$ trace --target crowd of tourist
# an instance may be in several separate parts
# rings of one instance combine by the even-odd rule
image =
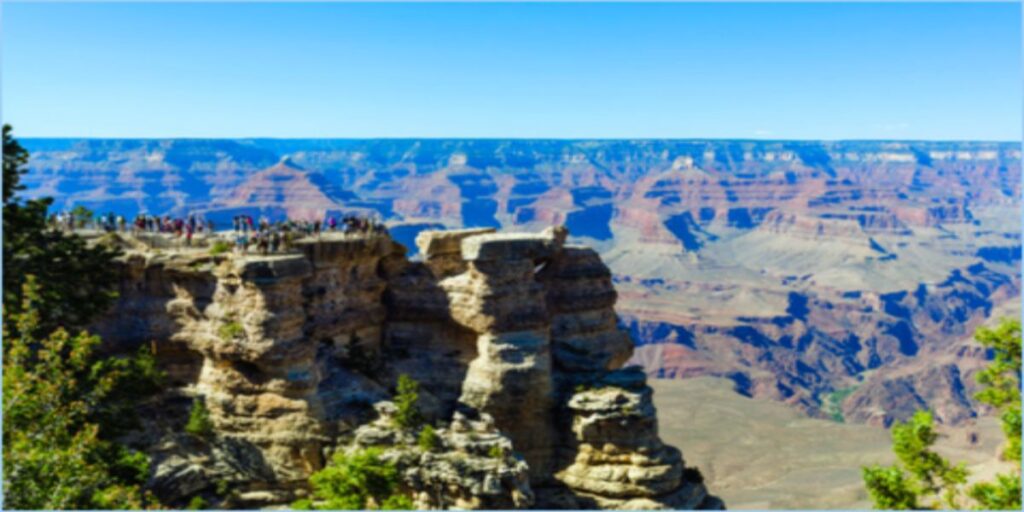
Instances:
[[[173,234],[177,237],[184,235],[190,238],[192,234],[205,232],[212,233],[216,230],[212,220],[205,220],[194,214],[190,214],[185,218],[173,218],[169,216],[159,217],[139,214],[133,222],[133,233],[168,233]]]
[[[242,254],[247,254],[250,246],[254,246],[259,253],[264,255],[290,250],[293,241],[305,237],[318,237],[325,232],[339,232],[339,224],[336,217],[330,215],[321,221],[301,220],[290,219],[273,222],[262,216],[257,223],[250,215],[239,215],[232,218],[233,234],[233,246],[235,251]],[[386,233],[386,227],[381,223],[368,218],[349,215],[342,218],[340,231],[347,234],[356,233]]]
[[[212,220],[205,220],[194,214],[190,214],[185,218],[173,218],[169,215],[159,216],[140,214],[136,216],[130,225],[124,216],[109,212],[103,215],[95,216],[89,212],[74,211],[70,212],[60,212],[50,216],[50,226],[68,231],[79,229],[89,229],[125,233],[130,230],[132,235],[138,235],[144,233],[166,233],[184,241],[185,245],[191,246],[194,235],[205,232],[212,233],[216,230]]]
[[[235,252],[246,255],[252,246],[262,255],[290,250],[294,241],[308,237],[319,237],[323,233],[341,232],[346,234],[363,233],[383,233],[387,231],[383,223],[366,217],[347,215],[338,220],[336,216],[328,216],[322,220],[299,220],[291,219],[272,221],[263,216],[257,221],[250,215],[237,215],[232,218],[232,230],[229,243]],[[159,216],[140,214],[129,224],[125,217],[112,212],[97,216],[86,210],[75,210],[68,212],[61,212],[51,215],[49,219],[52,227],[69,231],[77,229],[89,229],[134,234],[167,234],[180,241],[185,247],[192,246],[194,235],[205,233],[211,235],[216,233],[214,222],[198,214],[190,214],[185,217]]]
[[[71,212],[60,212],[50,215],[48,220],[51,227],[69,231],[77,229],[101,229],[105,231],[124,231],[126,224],[124,217],[110,213],[100,216],[95,216],[90,212],[73,211]]]

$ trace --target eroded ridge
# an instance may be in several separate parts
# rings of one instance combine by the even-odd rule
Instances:
[[[155,461],[150,487],[168,503],[184,502],[195,494],[209,495],[215,507],[279,506],[308,494],[308,476],[322,467],[334,451],[378,445],[401,469],[405,488],[420,508],[722,508],[721,501],[707,494],[697,470],[685,467],[680,451],[660,442],[650,389],[641,371],[622,367],[633,351],[633,342],[618,326],[610,272],[593,249],[565,244],[566,229],[551,228],[540,233],[497,233],[489,229],[421,232],[416,241],[421,256],[410,261],[404,247],[383,234],[332,236],[297,242],[298,253],[272,256],[211,255],[202,250],[162,253],[144,249],[128,251],[122,262],[121,296],[113,311],[94,327],[112,351],[127,351],[149,342],[168,375],[167,389],[145,407],[147,430],[132,441],[147,448]],[[418,449],[414,436],[391,421],[396,380],[403,373],[420,382],[422,416],[437,427],[439,450]],[[183,432],[189,409],[198,399],[208,408],[214,429],[201,437]]]

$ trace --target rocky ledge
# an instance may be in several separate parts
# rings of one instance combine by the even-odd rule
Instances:
[[[566,244],[565,228],[552,228],[540,233],[496,233],[488,229],[422,232],[416,240],[422,258],[408,260],[405,248],[385,235],[331,236],[299,243],[297,254],[268,256],[212,255],[204,250],[179,251],[129,250],[123,259],[120,298],[113,310],[93,328],[114,352],[151,344],[168,376],[167,389],[144,407],[146,430],[129,441],[145,448],[154,459],[151,489],[169,503],[184,504],[199,494],[213,506],[228,508],[280,506],[308,495],[308,475],[322,468],[333,452],[377,445],[402,471],[404,489],[420,508],[612,508],[616,509],[723,508],[722,502],[706,492],[698,470],[685,467],[680,451],[660,442],[650,390],[641,371],[622,367],[632,354],[633,342],[618,326],[610,272],[593,249]],[[422,416],[436,427],[441,450],[419,449],[412,434],[395,428],[389,419],[397,378],[404,373],[420,383]],[[203,437],[183,432],[189,409],[196,399],[206,404],[214,429]]]

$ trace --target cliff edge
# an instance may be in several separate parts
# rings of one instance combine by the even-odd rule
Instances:
[[[128,441],[146,448],[154,463],[149,487],[167,503],[184,503],[199,494],[219,508],[279,506],[308,495],[308,476],[323,467],[333,451],[379,445],[402,471],[404,486],[418,508],[563,508],[672,509],[723,508],[723,502],[707,493],[698,470],[685,467],[680,451],[661,442],[650,389],[640,369],[622,367],[632,354],[634,342],[618,326],[610,272],[593,249],[566,244],[566,229],[552,228],[540,233],[496,233],[489,229],[423,232],[415,239],[423,260],[409,261],[405,248],[385,234],[334,235],[297,243],[298,253],[272,256],[212,255],[204,250],[175,251],[133,250],[124,255],[119,303],[94,329],[112,351],[129,351],[150,343],[168,376],[167,389],[142,407],[147,429]],[[420,382],[420,408],[426,420],[437,426],[442,450],[418,450],[414,437],[389,422],[397,378],[403,373]],[[193,401],[200,400],[207,406],[214,429],[203,437],[183,432]]]

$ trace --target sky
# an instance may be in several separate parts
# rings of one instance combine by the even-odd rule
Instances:
[[[1021,7],[1019,3],[932,4],[806,3],[553,4],[151,3],[4,3],[0,20],[2,116],[19,137],[222,137],[353,138],[392,137],[867,139],[1021,140],[1022,127]]]

